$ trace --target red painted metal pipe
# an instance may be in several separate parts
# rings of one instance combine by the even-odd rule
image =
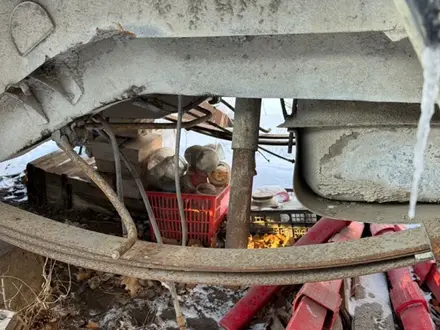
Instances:
[[[434,327],[424,295],[420,288],[413,279],[410,267],[402,267],[404,268],[393,269],[387,272],[388,278],[391,285],[390,294],[390,298],[395,312],[400,319],[405,330],[434,329]],[[393,225],[381,225],[373,224],[369,227],[373,236],[386,234],[402,230],[402,227]]]
[[[331,329],[338,315],[342,299],[340,295],[340,291],[343,280],[337,280],[304,284],[300,291],[299,291],[293,304],[293,314],[285,330],[312,330]],[[353,222],[345,228],[344,228],[328,242],[340,242],[360,238],[364,228],[364,223]]]
[[[239,300],[235,306],[220,320],[219,324],[224,328],[228,330],[238,330],[242,329],[248,325],[261,308],[262,308],[272,299],[275,294],[281,290],[282,286],[253,286],[246,294],[243,298]],[[350,223],[349,221],[335,220],[333,219],[321,218],[315,225],[311,227],[305,235],[295,243],[295,246],[316,244],[320,243],[324,243],[336,233],[340,231]]]
[[[437,266],[435,261],[428,261],[423,263],[417,264],[413,266],[415,273],[419,279],[419,284],[421,285],[426,284],[430,290],[437,301],[440,301],[440,271]]]

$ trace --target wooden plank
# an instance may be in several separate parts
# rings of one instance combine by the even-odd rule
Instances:
[[[232,121],[223,111],[219,110],[210,104],[206,101],[200,104],[200,105],[211,113],[212,115],[211,121],[224,128],[232,127]],[[185,113],[183,116],[183,121],[185,122],[190,121],[196,119],[192,115]],[[192,109],[191,112],[199,116],[203,116],[205,114],[195,109]],[[173,114],[166,117],[172,119],[173,121],[177,121],[177,115]],[[212,129],[212,126],[202,124],[198,126],[205,126]]]
[[[69,209],[91,209],[98,212],[109,213],[116,212],[112,205],[103,192],[92,182],[88,182],[68,177],[64,175],[59,175],[52,173],[45,173],[45,179],[46,203],[52,205]],[[130,211],[144,212],[145,208],[141,200],[128,197],[124,198],[125,204]],[[111,177],[105,176],[106,181],[111,181]]]
[[[42,157],[27,165],[28,179],[28,188],[29,200],[31,204],[36,206],[51,205],[65,209],[90,209],[102,213],[115,213],[115,210],[104,193],[73,164],[61,151],[58,151]],[[145,208],[133,179],[132,179],[127,170],[127,175],[123,177],[125,203],[130,212],[145,214]],[[114,173],[101,173],[105,180],[114,188],[115,182]],[[95,159],[85,159],[90,164],[95,165]],[[140,165],[136,164],[138,168],[140,173]]]
[[[150,134],[145,136],[134,139],[118,139],[121,150],[132,164],[137,164],[143,160],[155,150],[162,147],[162,136],[158,134]],[[89,142],[86,146],[92,156],[96,159],[112,162],[114,158],[112,147],[108,141],[99,137],[93,141]]]
[[[32,164],[46,171],[48,171],[53,167],[58,164],[68,159],[68,158],[64,153],[63,151],[56,151],[47,155],[42,157],[42,160],[41,158],[36,160],[37,161],[32,162]]]
[[[31,204],[35,206],[40,207],[47,204],[46,187],[46,172],[43,170],[35,166],[32,163],[28,163],[26,169],[28,181],[27,185],[28,195],[28,200]]]
[[[115,132],[116,136],[121,137],[136,138],[144,136],[150,134],[152,134],[154,130],[152,129],[128,129],[126,130],[118,130]],[[115,117],[110,117],[108,120],[109,123],[149,123],[154,122],[154,119],[131,119]]]
[[[96,163],[97,168],[100,172],[109,173],[115,173],[115,166],[114,162],[110,161],[106,161],[101,159],[96,159],[95,165]],[[123,163],[121,166],[121,171],[123,176],[130,176],[130,172],[129,171]],[[142,171],[140,164],[132,164],[139,175]]]
[[[68,176],[79,176],[83,175],[81,169],[77,166],[69,159],[68,160],[67,155],[65,160],[59,158],[60,162],[60,163],[57,164],[46,170],[48,172],[60,175],[64,174]],[[94,158],[91,158],[83,156],[81,157],[90,165],[94,166],[95,162]]]
[[[108,161],[114,161],[114,157],[112,148],[110,144],[106,141],[92,141],[94,142],[87,143],[86,147],[92,156],[97,159]],[[128,158],[130,162],[134,163],[138,163],[138,150],[132,149],[123,148],[124,155]]]
[[[36,159],[29,163],[35,166],[37,166],[37,165],[41,168],[44,161],[48,161],[46,160],[50,159],[57,154],[61,153],[62,152],[58,150],[45,155],[41,157]]]

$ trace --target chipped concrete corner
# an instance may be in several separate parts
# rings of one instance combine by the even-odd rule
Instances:
[[[412,160],[416,128],[404,127],[400,128],[361,128],[307,129],[301,130],[302,137],[301,142],[303,167],[305,180],[315,193],[328,199],[359,202],[407,202],[409,198],[409,185],[411,181],[413,170]],[[438,188],[440,181],[438,170],[440,163],[440,131],[439,127],[434,127],[431,132],[428,150],[425,160],[425,171],[422,177],[419,198],[419,202],[440,202],[440,195]]]

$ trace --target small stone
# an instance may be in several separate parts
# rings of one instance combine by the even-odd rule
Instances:
[[[91,317],[92,317],[97,315],[101,313],[99,311],[94,309],[90,309],[88,313]]]
[[[176,283],[176,289],[179,290],[185,290],[186,288],[186,283]]]
[[[189,290],[191,290],[195,288],[198,284],[191,283],[187,283],[186,285],[186,289]]]
[[[175,239],[173,239],[163,238],[163,242],[164,244],[173,245],[179,245],[179,242]]]
[[[156,294],[154,290],[147,290],[145,294],[148,299],[154,299],[156,296]]]
[[[105,273],[99,276],[100,280],[102,283],[106,282],[115,276],[114,274],[109,273]]]
[[[203,246],[201,241],[197,239],[190,239],[188,243],[188,246],[193,247],[201,247]]]
[[[151,288],[151,287],[155,287],[155,285],[154,281],[151,280],[139,279],[139,284],[144,287]]]
[[[239,291],[241,287],[239,286],[230,285],[227,285],[223,286],[224,288],[234,291]]]
[[[88,283],[89,288],[93,290],[95,289],[99,286],[101,282],[98,276],[93,276],[95,277],[90,278],[87,283]]]

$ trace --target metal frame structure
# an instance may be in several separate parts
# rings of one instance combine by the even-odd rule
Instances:
[[[57,2],[10,1],[0,4],[0,12],[10,18],[0,20],[0,30],[5,38],[0,39],[0,110],[1,161],[50,137],[53,131],[69,125],[73,120],[124,102],[139,102],[139,98],[148,94],[227,95],[249,98],[296,96],[305,99],[332,99],[383,102],[418,102],[421,94],[421,69],[418,59],[423,41],[436,39],[416,37],[424,29],[414,29],[413,19],[406,28],[416,51],[407,40],[400,40],[399,33],[406,37],[400,17],[391,1],[360,1],[340,0],[324,3],[318,0],[221,2],[212,0],[174,4],[163,2],[100,0],[93,2],[81,1]],[[438,205],[424,205],[417,216],[428,228],[428,237],[423,228],[372,238],[329,244],[324,255],[319,245],[272,250],[206,249],[169,246],[138,241],[121,256],[114,253],[121,246],[129,246],[125,238],[105,235],[58,223],[0,203],[0,238],[30,251],[80,266],[143,278],[171,281],[239,285],[270,285],[323,281],[378,272],[429,260],[440,255]],[[402,205],[388,205],[380,210],[370,204],[333,203],[321,202],[302,184],[298,165],[295,174],[295,189],[301,202],[319,214],[328,214],[334,218],[384,223],[403,222]],[[415,12],[404,0],[395,0],[404,17]],[[438,24],[438,17],[422,15],[422,22],[428,18]]]

